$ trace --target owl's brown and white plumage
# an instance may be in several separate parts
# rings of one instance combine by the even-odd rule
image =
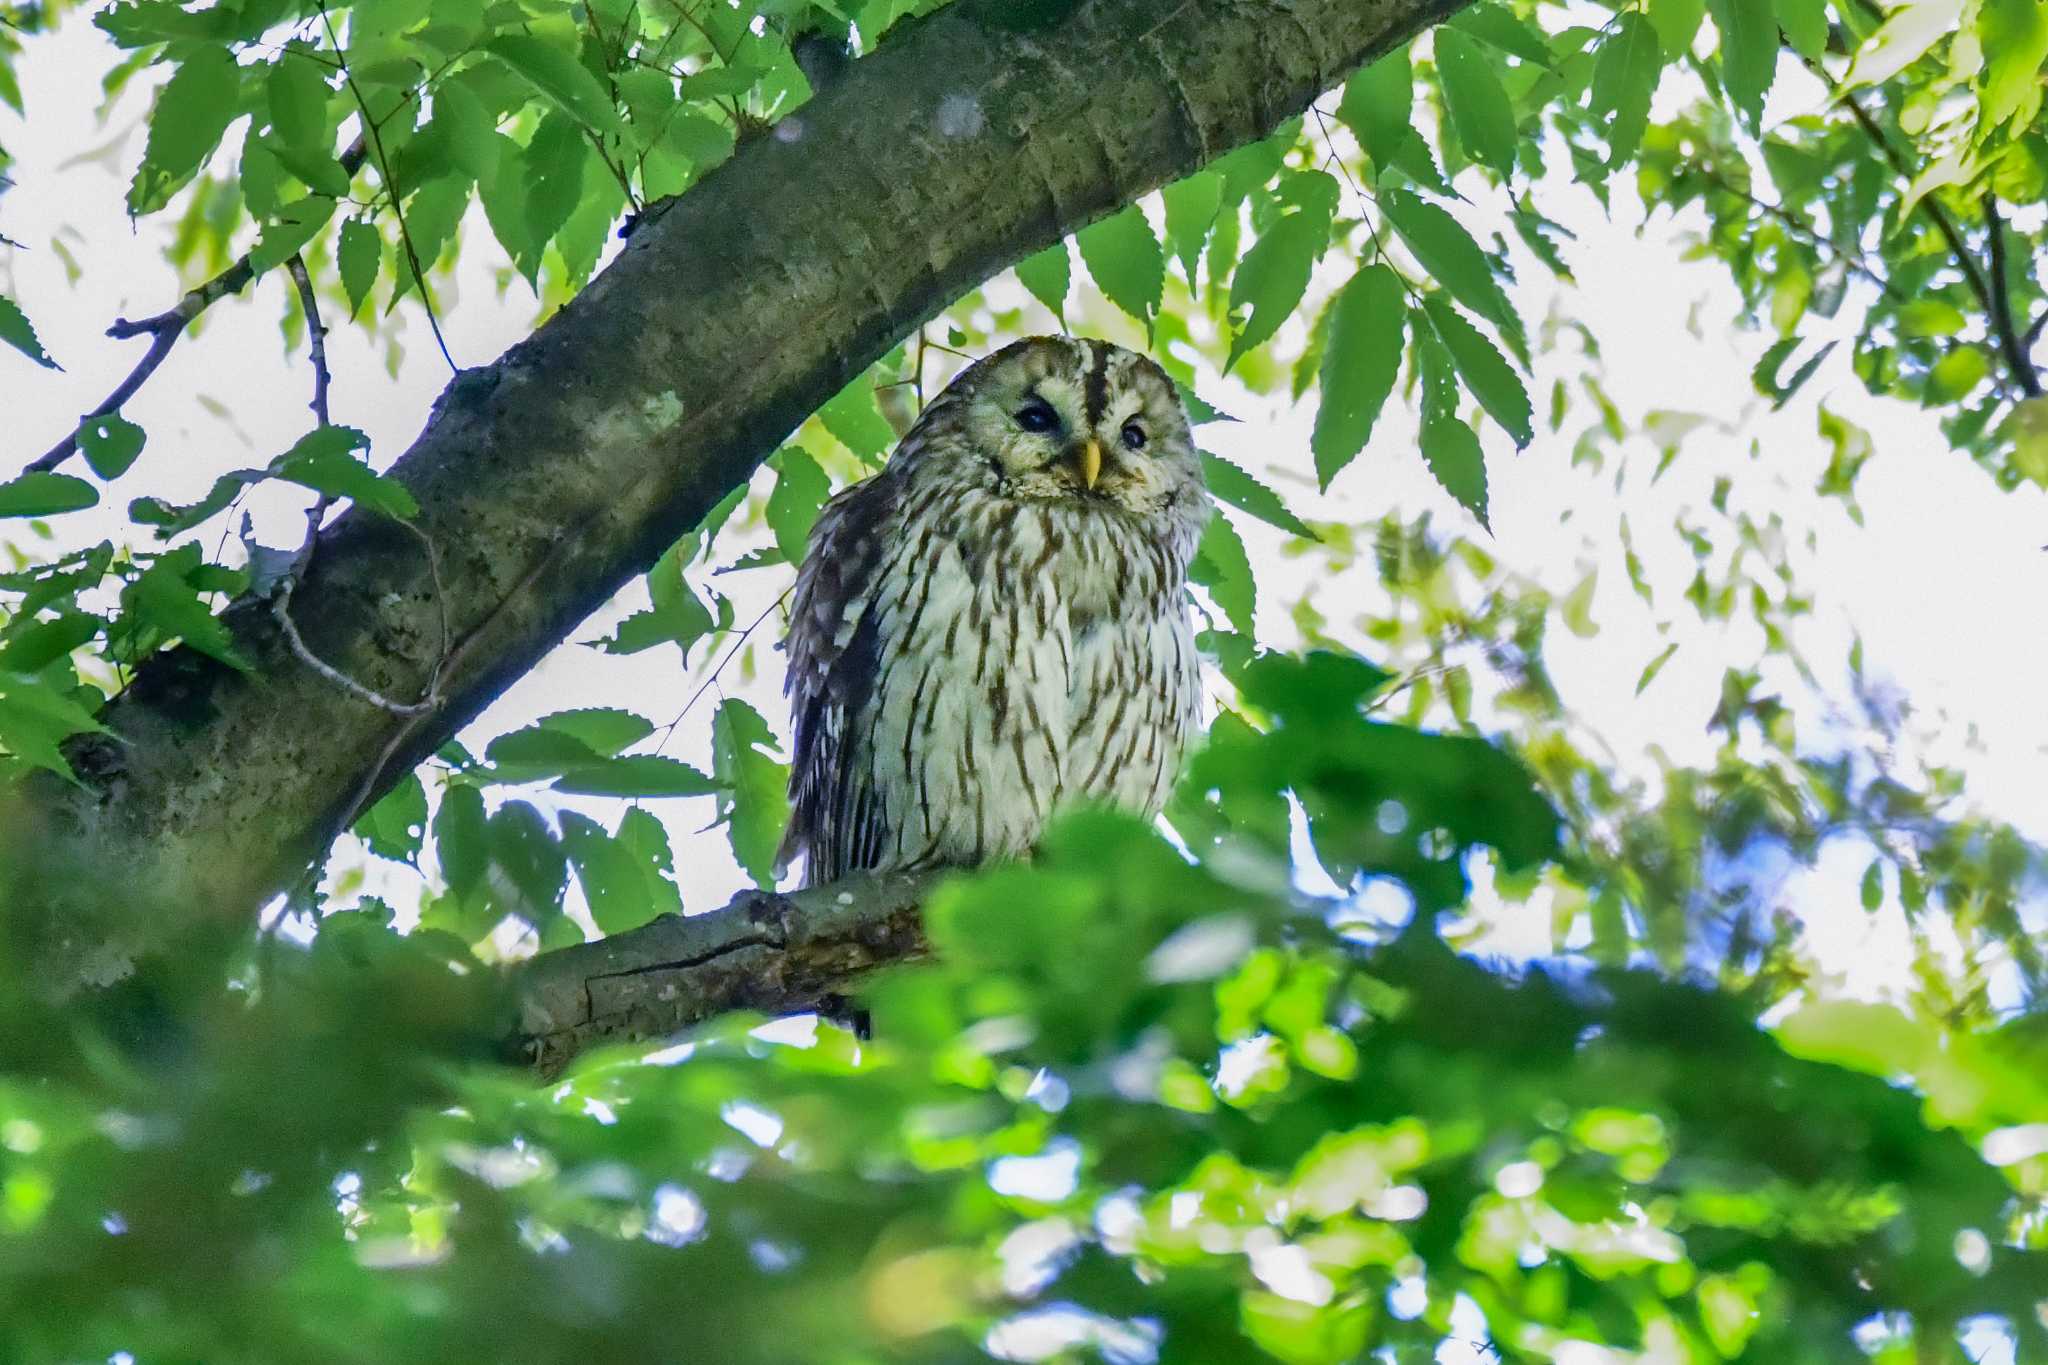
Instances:
[[[857,871],[968,864],[1028,852],[1055,808],[1093,800],[1152,815],[1163,805],[1199,715],[1198,661],[1184,599],[1186,570],[1211,509],[1184,409],[1169,378],[1146,356],[1100,341],[1040,336],[1013,344],[965,369],[921,414],[881,473],[840,493],[820,512],[795,587],[787,649],[795,748],[785,860],[804,855],[806,885]]]

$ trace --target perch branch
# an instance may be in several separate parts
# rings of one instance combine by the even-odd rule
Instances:
[[[516,1023],[506,1046],[520,1060],[551,1076],[592,1045],[664,1037],[718,1014],[743,1008],[784,1015],[808,1010],[880,967],[927,955],[919,905],[938,874],[895,874],[883,876],[856,875],[829,885],[788,893],[748,890],[718,910],[691,917],[666,915],[641,928],[602,940],[541,954],[515,970]]]

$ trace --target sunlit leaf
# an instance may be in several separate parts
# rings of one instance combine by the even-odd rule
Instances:
[[[1104,295],[1125,312],[1150,326],[1163,295],[1164,255],[1148,221],[1136,207],[1128,207],[1079,231],[1075,240],[1089,273]]]
[[[1363,449],[1399,373],[1405,314],[1401,282],[1388,266],[1377,264],[1361,269],[1337,296],[1319,380],[1321,397],[1311,442],[1319,483],[1326,490],[1335,476]]]

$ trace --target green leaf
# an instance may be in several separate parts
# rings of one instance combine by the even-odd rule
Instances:
[[[1883,859],[1873,858],[1862,878],[1860,889],[1860,897],[1863,908],[1871,913],[1882,907],[1884,893]]]
[[[1444,209],[1403,190],[1386,190],[1379,195],[1379,205],[1399,236],[1433,278],[1463,305],[1500,327],[1510,338],[1522,335],[1520,323],[1493,274],[1486,255],[1458,221]]]
[[[408,773],[393,789],[378,801],[356,822],[353,832],[366,843],[373,855],[414,865],[422,849],[428,822],[428,807],[425,791],[416,773]]]
[[[1171,252],[1180,262],[1191,290],[1196,288],[1200,258],[1221,205],[1224,184],[1222,175],[1214,171],[1203,171],[1164,187],[1162,194],[1165,211],[1166,240]]]
[[[468,783],[454,783],[445,788],[433,824],[435,853],[443,879],[454,894],[464,896],[481,883],[488,868],[487,825],[481,793]]]
[[[562,843],[589,905],[593,922],[607,936],[638,928],[661,914],[680,914],[682,907],[680,893],[672,879],[673,860],[664,826],[648,812],[635,808],[623,814],[617,834],[607,834],[598,823],[575,811],[561,813]]]
[[[1774,0],[1774,10],[1781,29],[1793,49],[1809,62],[1819,63],[1826,52],[1829,33],[1826,0]]]
[[[1213,496],[1287,533],[1309,540],[1318,539],[1313,530],[1286,507],[1277,493],[1231,461],[1203,450],[1200,455],[1206,485]]]
[[[1406,43],[1352,76],[1346,85],[1337,111],[1339,119],[1352,131],[1371,158],[1377,171],[1383,172],[1393,163],[1403,142],[1412,135],[1413,78],[1408,47]]]
[[[1303,212],[1284,217],[1263,231],[1234,274],[1229,304],[1233,315],[1250,310],[1234,336],[1225,368],[1226,373],[1247,351],[1271,338],[1304,297],[1318,255],[1327,244],[1330,221],[1318,214]]]
[[[1981,119],[1987,132],[2014,118],[2021,127],[2031,124],[2043,98],[2039,72],[2048,60],[2048,5],[2038,0],[1982,0],[1977,19],[1977,34],[1985,62],[1981,78]]]
[[[484,50],[526,79],[545,96],[587,128],[600,132],[619,132],[618,115],[609,94],[597,79],[568,48],[540,38],[518,34],[501,34],[484,44]]]
[[[24,622],[25,617],[17,616],[5,629],[13,634],[0,649],[0,672],[35,674],[57,660],[66,657],[95,638],[104,626],[100,618],[68,610],[54,620]]]
[[[827,431],[868,465],[880,465],[896,442],[895,430],[880,412],[871,375],[863,374],[820,407],[817,416]]]
[[[584,708],[548,714],[535,722],[537,727],[572,737],[596,755],[608,757],[613,756],[650,735],[655,727],[651,722],[634,713],[614,708]]]
[[[187,646],[242,671],[252,671],[234,648],[228,631],[203,600],[195,580],[204,572],[199,545],[189,542],[163,554],[121,592],[126,631],[141,634],[154,633],[159,644],[181,638]]]
[[[503,877],[491,879],[494,900],[536,927],[559,913],[561,898],[567,882],[567,858],[542,813],[525,801],[509,801],[500,806],[486,821],[490,862]],[[508,884],[514,894],[509,899],[496,894]]]
[[[323,69],[303,46],[293,45],[269,66],[265,81],[265,93],[273,131],[284,146],[307,158],[333,159],[333,132],[328,121],[327,107],[331,91]]]
[[[1730,99],[1754,133],[1760,126],[1765,95],[1773,81],[1779,44],[1777,19],[1760,0],[1707,0],[1720,36],[1721,78]]]
[[[242,489],[268,477],[262,470],[238,470],[218,477],[202,500],[192,504],[176,505],[154,497],[138,497],[129,504],[129,517],[135,524],[154,526],[158,540],[167,540],[202,523],[228,506]]]
[[[1608,168],[1618,167],[1634,155],[1646,127],[1651,101],[1662,70],[1663,58],[1656,35],[1650,23],[1634,12],[1622,14],[1615,32],[1602,44],[1595,66],[1588,107],[1591,115],[1602,124],[1602,132],[1609,145]]]
[[[29,320],[13,300],[0,295],[0,339],[47,368],[58,369],[57,364],[44,350]]]
[[[212,45],[188,49],[181,64],[162,89],[148,121],[149,131],[144,157],[128,192],[128,209],[133,216],[160,210],[177,190],[187,182],[216,147],[238,111],[241,73],[229,48]]]
[[[1256,587],[1247,553],[1241,539],[1227,517],[1219,511],[1211,516],[1189,569],[1189,580],[1204,587],[1238,633],[1247,637],[1252,637],[1256,603]]]
[[[1449,25],[1527,62],[1546,68],[1554,65],[1555,59],[1540,30],[1516,16],[1506,5],[1481,1],[1455,15],[1448,21]]]
[[[766,505],[766,517],[784,557],[792,564],[801,564],[810,531],[830,490],[830,480],[814,458],[799,446],[786,446],[773,458],[779,473]]]
[[[1901,335],[1911,337],[1932,337],[1955,335],[1967,325],[1967,317],[1955,305],[1943,299],[1923,297],[1909,300],[1897,308],[1897,324]]]
[[[709,611],[690,589],[683,575],[681,542],[664,554],[647,576],[653,606],[622,621],[615,636],[601,643],[607,653],[635,653],[665,643],[676,643],[686,656],[691,645],[717,627]]]
[[[1425,461],[1439,484],[1489,530],[1488,499],[1483,456],[1475,433],[1457,414],[1457,389],[1454,360],[1424,315],[1416,313],[1411,322],[1423,390],[1420,442]]]
[[[1954,32],[1963,7],[1963,0],[1910,0],[1893,11],[1888,19],[1859,47],[1843,82],[1850,89],[1879,84],[1892,78],[1929,50],[1940,39]]]
[[[298,252],[319,233],[333,215],[336,199],[321,195],[312,195],[282,206],[271,220],[265,223],[258,240],[249,253],[252,267],[260,273],[276,267]],[[428,247],[422,244],[423,257]]]
[[[75,733],[105,733],[105,728],[84,707],[41,680],[17,675],[0,675],[0,747],[25,763],[57,773],[68,780],[77,781],[61,750],[63,741]]]
[[[1427,296],[1423,305],[1440,339],[1447,348],[1461,378],[1486,411],[1511,435],[1518,447],[1525,447],[1533,437],[1533,406],[1522,381],[1498,350],[1440,293]]]
[[[1953,402],[1974,390],[1990,373],[1989,359],[1978,346],[1962,346],[1949,351],[1930,369],[1924,399],[1932,405]],[[1786,386],[1786,397],[1790,394],[1818,360],[1818,356]]]
[[[1477,161],[1495,170],[1504,180],[1512,177],[1515,165],[1517,135],[1513,110],[1491,59],[1477,42],[1455,27],[1441,27],[1435,33],[1435,50],[1438,73],[1450,118],[1461,142]]]
[[[77,443],[88,464],[100,478],[110,480],[118,477],[132,466],[144,446],[146,438],[142,429],[115,413],[83,419],[77,433]]]
[[[1658,37],[1668,60],[1681,61],[1690,54],[1706,11],[1706,0],[1648,0],[1648,20]]]
[[[1065,238],[1020,262],[1014,268],[1019,282],[1064,324],[1064,303],[1071,285],[1071,259]]]
[[[787,766],[772,757],[777,745],[767,723],[749,704],[735,697],[722,701],[712,724],[714,775],[721,787],[717,808],[720,820],[726,824],[735,860],[763,889],[773,886],[775,857],[788,821]]]
[[[310,432],[271,464],[271,474],[330,496],[350,498],[358,504],[400,520],[409,520],[418,514],[418,505],[404,485],[372,470],[353,453],[367,447],[370,439],[358,429],[331,425]]]
[[[88,481],[72,476],[46,471],[31,471],[0,485],[0,517],[41,517],[93,507],[98,501],[98,489]]]
[[[337,250],[337,264],[341,282],[350,304],[350,318],[357,316],[375,283],[382,259],[383,242],[376,228],[365,220],[350,218],[341,225]]]
[[[554,790],[571,794],[639,798],[702,796],[720,792],[726,785],[679,761],[659,755],[628,755],[573,767],[554,784]]]
[[[1087,227],[1076,236],[1076,244],[1093,280],[1107,298],[1128,314],[1146,324],[1148,332],[1163,295],[1164,257],[1159,242],[1144,215],[1133,205]]]
[[[1383,263],[1362,268],[1337,296],[1319,379],[1321,398],[1311,442],[1320,487],[1327,489],[1335,476],[1361,452],[1398,377],[1404,326],[1403,293],[1399,277]]]

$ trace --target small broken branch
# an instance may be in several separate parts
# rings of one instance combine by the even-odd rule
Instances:
[[[637,930],[539,955],[515,969],[516,1019],[507,1050],[548,1077],[559,1074],[576,1055],[598,1044],[661,1038],[722,1013],[744,1008],[782,1016],[812,1009],[878,968],[928,955],[920,905],[941,874],[857,875],[823,886],[787,893],[748,890],[717,911],[691,917],[665,915]]]
[[[259,273],[251,255],[245,254],[224,270],[186,293],[173,308],[139,320],[117,319],[105,333],[116,340],[151,335],[151,347],[132,370],[107,397],[85,414],[62,440],[24,467],[24,472],[52,471],[76,453],[78,432],[88,422],[118,411],[162,364],[185,329],[219,299],[242,291]],[[361,167],[365,154],[365,142],[359,136],[341,156],[340,165],[350,177]]]

